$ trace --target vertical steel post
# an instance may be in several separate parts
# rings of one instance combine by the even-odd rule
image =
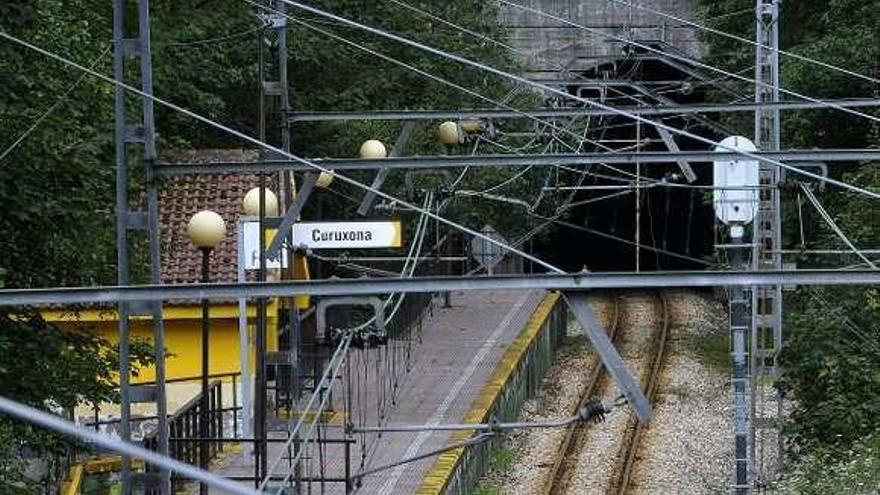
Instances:
[[[777,392],[772,389],[779,376],[778,356],[782,346],[782,286],[755,286],[752,291],[752,327],[750,357],[751,379],[750,388],[751,402],[750,417],[750,457],[753,480],[757,486],[764,486],[775,477],[776,468],[770,464],[770,458],[775,457],[777,467],[781,454],[781,438],[778,428],[782,405]],[[781,144],[781,118],[779,108],[761,108],[762,104],[779,102],[779,0],[756,0],[756,78],[755,100],[758,105],[755,116],[755,143],[760,151],[779,151]],[[761,163],[760,168],[760,189],[759,207],[754,225],[753,242],[753,269],[758,270],[781,270],[781,214],[779,185],[785,177],[780,169]],[[769,448],[773,454],[765,448],[765,441],[772,444]]]
[[[125,138],[126,123],[125,114],[125,91],[117,85],[114,90],[116,194],[116,205],[115,210],[116,226],[117,274],[117,285],[129,285],[127,221],[128,209],[128,174]],[[130,398],[129,383],[130,379],[129,346],[129,323],[126,303],[120,303],[118,307],[119,320],[120,388],[120,424],[119,433],[122,441],[130,441]],[[124,80],[125,36],[124,30],[125,0],[115,0],[113,7],[114,68],[114,78],[119,81]],[[123,454],[121,466],[121,487],[122,495],[129,495],[131,490],[131,458]]]
[[[162,284],[160,247],[161,241],[158,201],[158,182],[153,170],[157,156],[155,137],[153,102],[150,98],[143,98],[144,160],[146,170],[147,210],[148,236],[151,284],[158,285]],[[165,375],[165,347],[162,303],[151,304],[153,324],[154,365],[156,386],[155,397],[157,424],[157,451],[161,454],[169,454],[169,436],[167,420],[167,401]],[[141,80],[142,90],[149,95],[153,95],[153,81],[152,77],[150,11],[149,0],[140,0],[138,5],[139,17],[139,31],[141,50]],[[171,494],[170,471],[162,468],[158,472],[160,494],[167,495]]]
[[[257,13],[265,27],[258,32],[259,50],[259,137],[261,141],[272,142],[267,137],[268,118],[270,104],[276,104],[274,109],[277,113],[280,138],[280,148],[286,152],[290,152],[291,142],[288,118],[291,109],[288,82],[287,24],[284,14],[287,6],[282,0],[265,0],[260,4],[268,9],[258,7]],[[255,429],[257,440],[258,463],[255,467],[259,478],[267,477],[267,455],[266,422],[267,418],[266,357],[266,336],[267,328],[266,299],[258,299],[256,384],[255,389]],[[296,392],[299,372],[299,337],[298,312],[291,300],[289,311],[290,348],[293,378],[290,382]],[[281,172],[278,176],[279,205],[282,211],[289,207],[296,191],[293,177],[290,172]],[[260,200],[260,269],[258,280],[266,281],[266,247],[264,230],[265,204],[261,193]],[[288,249],[288,262],[292,265],[294,258],[292,250]],[[261,176],[260,182],[261,192],[265,187],[265,177]],[[267,56],[267,50],[271,50],[274,56]]]
[[[114,107],[115,129],[116,206],[117,281],[121,286],[131,283],[129,261],[128,230],[146,229],[148,233],[150,280],[152,284],[161,284],[160,240],[157,184],[153,168],[156,158],[154,117],[152,100],[147,97],[142,98],[142,120],[137,124],[128,124],[125,113],[126,109],[125,90],[116,86]],[[164,361],[165,357],[164,330],[161,302],[144,305],[119,304],[120,354],[120,385],[121,407],[120,437],[125,441],[130,441],[130,354],[129,350],[130,328],[129,317],[133,314],[149,315],[153,318],[156,386],[154,400],[156,405],[157,427],[157,451],[161,454],[168,454],[168,440]],[[150,0],[137,0],[137,37],[126,38],[125,19],[128,0],[115,0],[113,6],[114,78],[119,81],[126,81],[125,58],[139,58],[140,88],[146,95],[153,95],[150,37]],[[127,144],[142,144],[146,182],[147,212],[134,212],[129,210],[129,182]],[[131,494],[132,484],[131,459],[123,455],[121,483],[123,495]],[[157,484],[162,495],[170,494],[170,472],[159,467]]]
[[[201,468],[207,471],[209,462],[209,423],[210,419],[209,412],[210,405],[209,398],[209,349],[210,327],[210,303],[208,299],[202,299],[201,366],[201,390],[199,422],[199,435],[202,439],[199,443],[199,463]],[[211,248],[201,247],[202,261],[201,282],[210,283],[210,262]],[[202,481],[199,486],[199,495],[208,495],[208,486]]]
[[[239,334],[241,377],[241,433],[243,438],[253,438],[252,389],[252,378],[250,370],[250,342],[248,328],[247,299],[242,298],[238,300],[239,316]],[[245,273],[246,257],[244,250],[244,224],[240,220],[237,225],[238,269],[238,280],[241,284],[246,281]],[[242,452],[245,459],[249,458],[253,451],[252,443],[244,442]]]
[[[746,390],[748,381],[747,337],[749,328],[749,303],[746,292],[741,286],[732,286],[729,295],[729,326],[731,334],[733,369],[732,383],[734,390],[734,443],[734,495],[746,495],[750,491],[748,444],[749,446],[749,402]],[[742,270],[746,268],[745,263],[743,238],[744,230],[743,225],[731,225],[731,245],[729,253],[730,264],[733,270]]]

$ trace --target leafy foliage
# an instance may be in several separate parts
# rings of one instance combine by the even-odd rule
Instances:
[[[857,441],[841,456],[839,451],[823,448],[819,448],[803,459],[781,486],[779,493],[786,495],[821,495],[831,493],[846,493],[856,495],[868,495],[876,493],[880,482],[880,437],[876,433]]]
[[[792,452],[804,457],[789,478],[787,492],[802,494],[835,491],[858,492],[856,481],[877,484],[877,460],[876,437],[880,423],[880,331],[876,289],[864,287],[801,289],[786,300],[785,378],[780,388],[794,403],[786,429]],[[847,0],[820,1],[782,2],[781,45],[784,49],[876,78],[880,77],[880,32],[880,2]],[[880,145],[879,126],[862,118],[831,110],[786,112],[783,124],[783,147],[865,148]],[[877,84],[782,55],[781,64],[784,88],[816,98],[877,97]],[[880,245],[880,230],[877,223],[878,201],[830,187],[818,195],[826,209],[856,246],[870,249]],[[843,249],[847,248],[796,190],[799,178],[788,175],[794,190],[783,206],[785,247],[799,246],[804,249]],[[753,1],[747,0],[700,1],[703,16],[713,27],[754,39]],[[754,64],[754,48],[707,34],[711,62],[732,70],[741,70]],[[870,190],[880,190],[880,176],[877,163],[858,166],[837,165],[831,169],[831,176]],[[797,256],[798,267],[835,267],[862,262],[854,256],[835,257],[806,255]],[[732,122],[747,136],[752,132],[747,118]],[[850,459],[854,451],[860,451],[860,459]],[[737,11],[743,15],[722,16]]]
[[[18,288],[115,283],[113,87],[5,41],[0,44],[0,154],[0,285]],[[248,3],[213,0],[152,0],[152,43],[155,94],[250,135],[257,135],[257,30],[265,20]],[[381,108],[450,108],[479,106],[485,102],[289,21],[290,81],[293,107],[299,110],[340,110]],[[0,312],[0,394],[62,413],[78,404],[114,401],[113,370],[118,369],[118,351],[86,329],[80,332],[63,331],[43,321],[35,311]],[[106,74],[112,73],[112,3],[104,0],[8,0],[0,3],[1,29]],[[502,67],[514,66],[489,43],[464,36],[456,31],[388,2],[342,1],[315,2],[316,6]],[[28,459],[52,459],[72,446],[61,439],[17,422],[0,419],[0,492],[27,493],[47,491],[52,477],[43,480],[44,486],[23,482],[22,471],[32,464]],[[501,81],[421,52],[300,14],[302,20],[496,99],[511,89]],[[360,123],[294,126],[293,149],[304,156],[354,156],[361,141],[376,137],[391,146],[399,130],[396,124]],[[244,144],[161,106],[155,107],[160,149],[192,147],[240,147]],[[417,6],[492,36],[503,37],[491,3],[454,0],[439,6],[432,2],[416,2]],[[336,185],[337,195],[322,197],[325,209],[341,216],[352,210],[353,201],[337,197],[359,196],[359,191]],[[430,128],[420,127],[407,150],[411,153],[443,153]],[[148,364],[149,347],[133,343],[134,366]],[[127,97],[129,121],[135,121],[139,99]],[[133,1],[124,15],[129,27],[138,22]],[[142,174],[134,173],[131,186],[133,198],[141,188]],[[397,195],[404,191],[401,177],[388,182]],[[266,109],[272,122],[282,120],[277,108]],[[137,81],[137,68],[128,63],[127,75]],[[277,131],[270,130],[269,139],[277,143]],[[490,174],[473,182],[497,180]],[[137,155],[130,162],[138,170]]]

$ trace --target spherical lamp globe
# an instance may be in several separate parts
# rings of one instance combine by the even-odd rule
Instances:
[[[442,123],[439,127],[437,135],[439,141],[445,145],[454,145],[459,144],[459,127],[457,123],[450,121]]]
[[[212,211],[204,210],[193,215],[188,223],[187,232],[190,239],[197,248],[215,248],[224,237],[226,232],[225,222],[220,215]]]
[[[388,157],[385,145],[380,141],[371,139],[364,142],[361,146],[359,152],[360,158],[365,159],[380,159]]]
[[[243,200],[243,207],[246,216],[259,216],[259,195],[260,187],[249,189]],[[267,188],[264,189],[265,205],[265,214],[268,216],[278,216],[278,199],[274,192]]]

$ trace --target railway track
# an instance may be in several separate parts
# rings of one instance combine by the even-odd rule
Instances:
[[[592,427],[602,427],[588,424],[571,425],[566,429],[556,457],[542,487],[541,493],[548,495],[559,495],[567,493],[576,493],[572,474],[580,452],[584,449],[587,435]],[[653,405],[657,389],[667,344],[669,326],[668,307],[662,292],[654,292],[652,296],[652,308],[654,312],[648,364],[642,368],[640,379],[646,396]],[[634,416],[630,413],[617,456],[618,466],[606,489],[606,493],[620,495],[628,492],[639,454],[640,442],[644,426],[637,422]],[[610,386],[603,366],[598,361],[581,390],[577,407],[571,414],[575,414],[589,399],[603,396],[604,389]],[[614,309],[612,323],[608,331],[610,338],[616,345],[625,332],[640,330],[625,328],[620,294],[614,294],[613,299]],[[603,455],[614,455],[608,452]]]

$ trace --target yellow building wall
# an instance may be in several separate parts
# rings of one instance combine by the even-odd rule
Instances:
[[[201,377],[201,335],[202,329],[201,306],[169,306],[163,309],[165,332],[165,346],[168,354],[166,360],[166,380]],[[209,346],[209,374],[240,373],[240,353],[237,304],[212,306]],[[64,328],[92,331],[117,346],[119,341],[117,311],[99,310],[86,310],[75,313],[61,310],[43,312],[43,318]],[[277,317],[278,305],[276,300],[268,306],[267,335],[267,347],[271,352],[278,349],[279,322]],[[151,318],[132,318],[130,327],[132,337],[153,343],[153,326]],[[253,338],[256,322],[256,308],[249,304],[248,313],[251,371],[255,362],[254,355]],[[132,383],[155,381],[155,368],[151,366],[140,370],[137,376],[132,378]]]

